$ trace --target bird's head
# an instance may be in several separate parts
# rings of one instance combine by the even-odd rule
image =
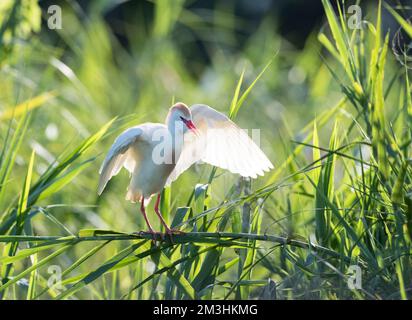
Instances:
[[[183,130],[185,133],[188,129],[192,131],[196,134],[197,133],[197,129],[192,120],[191,110],[183,103],[179,102],[175,104],[169,109],[169,111],[166,122],[168,126],[169,127],[179,125],[182,124]]]

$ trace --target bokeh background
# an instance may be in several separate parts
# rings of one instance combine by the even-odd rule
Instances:
[[[163,122],[169,107],[177,100],[188,104],[205,103],[227,114],[240,76],[244,72],[242,90],[247,89],[269,62],[271,62],[246,99],[235,120],[242,128],[261,129],[261,146],[277,169],[282,165],[305,134],[302,129],[325,110],[332,108],[342,97],[341,85],[334,80],[331,70],[339,77],[344,72],[317,39],[319,30],[330,36],[321,1],[258,0],[220,1],[193,0],[125,1],[120,0],[72,1],[57,0],[37,1],[2,0],[0,6],[0,112],[0,141],[5,141],[10,123],[13,129],[18,121],[9,115],[13,107],[40,95],[44,98],[40,105],[33,108],[31,121],[21,147],[14,160],[15,164],[0,203],[0,216],[20,194],[32,150],[35,154],[33,181],[58,160],[61,154],[72,149],[114,117],[118,117],[105,137],[90,149],[78,162],[92,159],[70,182],[39,200],[38,204],[64,225],[52,223],[46,215],[36,214],[31,221],[34,235],[62,235],[86,228],[109,229],[126,232],[144,229],[144,223],[137,206],[124,200],[129,176],[124,170],[112,180],[102,197],[97,196],[98,169],[114,138],[126,127],[148,121]],[[306,198],[286,183],[267,201],[262,232],[287,236],[297,235],[305,239],[313,233],[313,216]],[[170,221],[176,208],[185,206],[196,185],[206,183],[211,170],[211,166],[203,165],[191,169],[172,185],[167,204],[171,211],[165,214]],[[238,182],[238,176],[219,170],[210,192],[211,208],[227,199],[228,190]],[[313,156],[309,147],[289,166],[252,182],[252,190],[281,180]],[[47,7],[58,4],[62,11],[62,29],[50,30],[47,26]],[[399,26],[385,9],[382,13],[383,28],[392,38]],[[375,22],[377,1],[362,1],[362,17]],[[62,256],[58,264],[67,267],[90,246],[74,247],[72,253]],[[91,264],[80,269],[85,272],[121,248],[122,243],[91,259]],[[295,297],[320,297],[306,287],[299,292],[299,278],[292,278],[287,286],[297,289]],[[133,277],[130,272],[120,277],[111,298],[117,298]],[[319,129],[320,145],[328,145],[333,125],[333,121]],[[388,1],[391,5],[403,7],[403,15],[408,17],[408,2]],[[85,290],[78,297],[103,297],[95,290]],[[140,298],[156,298],[156,289],[138,294]],[[267,279],[267,269],[261,267],[254,275],[260,279]],[[340,124],[352,122],[351,117],[342,112],[339,119]],[[150,275],[152,263],[145,260],[141,267]],[[271,272],[278,281],[283,273],[275,268]],[[400,64],[394,59],[388,59],[394,71]],[[223,260],[229,261],[237,254],[231,251]]]

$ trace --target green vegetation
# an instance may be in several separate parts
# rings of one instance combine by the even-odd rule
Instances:
[[[408,70],[391,51],[388,33],[382,27],[381,15],[385,9],[409,35],[412,27],[399,12],[384,4],[365,8],[363,28],[350,30],[342,2],[335,11],[328,0],[322,0],[327,20],[321,31],[315,30],[302,50],[298,50],[276,33],[275,23],[268,16],[242,46],[241,53],[233,49],[237,30],[248,27],[247,23],[221,4],[201,12],[188,9],[184,1],[154,1],[154,21],[150,25],[143,15],[135,23],[124,28],[130,47],[126,51],[103,20],[109,2],[93,2],[91,13],[85,16],[80,7],[67,3],[62,8],[62,29],[40,31],[41,11],[35,0],[3,1],[0,10],[0,296],[4,299],[405,299],[412,297],[412,168],[411,163],[412,101]],[[206,165],[194,166],[164,191],[161,205],[166,221],[186,232],[171,241],[159,239],[155,246],[146,235],[133,234],[145,228],[137,205],[124,200],[129,176],[124,170],[110,182],[102,198],[97,196],[98,169],[114,137],[128,126],[145,121],[162,120],[173,101],[208,104],[228,114],[244,127],[261,129],[261,146],[276,168],[257,180],[250,181]],[[188,55],[186,44],[193,34],[209,44],[206,51],[209,64]],[[348,288],[352,266],[359,266],[362,276],[361,287]],[[148,214],[156,227],[160,229],[154,214]]]

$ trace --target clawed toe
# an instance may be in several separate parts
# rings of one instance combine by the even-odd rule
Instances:
[[[166,230],[166,234],[168,235],[171,242],[172,243],[174,243],[173,239],[173,235],[180,235],[185,234],[184,232],[176,229],[167,228]]]
[[[167,232],[166,233],[170,235],[182,235],[186,233],[182,231],[177,229],[169,229],[165,231]]]
[[[163,242],[166,238],[166,234],[168,236],[171,243],[174,243],[173,238],[174,235],[181,235],[185,234],[185,232],[175,229],[167,228],[165,233],[152,231],[154,230],[144,231],[135,232],[133,233],[140,236],[144,236],[151,235],[152,239],[152,241],[155,245],[157,240],[162,240]]]
[[[164,234],[160,232],[156,232],[152,230],[150,231],[141,231],[137,233],[137,234],[141,236],[144,235],[151,235],[153,244],[157,245],[156,244],[156,240],[158,240],[160,236],[160,239],[164,240]]]

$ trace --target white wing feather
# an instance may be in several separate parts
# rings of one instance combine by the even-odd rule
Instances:
[[[128,155],[128,151],[131,145],[135,143],[143,134],[143,130],[138,127],[133,127],[126,130],[120,135],[116,139],[109,151],[99,171],[100,176],[99,181],[98,192],[99,196],[103,191],[105,187],[108,182],[113,176],[117,175],[120,170],[123,166],[130,172],[132,172],[136,164],[134,159]]]
[[[178,178],[180,174],[189,168],[194,162],[202,161],[238,174],[242,176],[255,178],[259,175],[263,175],[265,171],[272,169],[273,165],[259,147],[249,137],[245,131],[240,128],[225,115],[213,109],[206,105],[194,105],[190,108],[192,115],[192,119],[199,132],[198,138],[190,130],[185,134],[184,141],[184,146],[175,168],[168,178],[167,185]]]

